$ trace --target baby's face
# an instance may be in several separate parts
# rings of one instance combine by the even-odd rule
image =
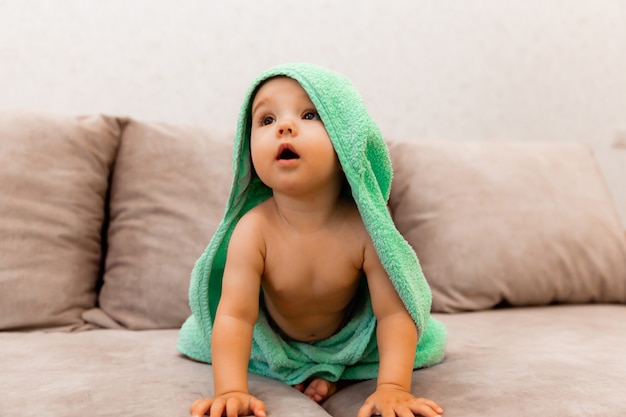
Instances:
[[[321,187],[336,183],[340,177],[340,165],[329,137],[315,107],[304,90],[297,81],[286,77],[278,77],[268,81],[258,90],[252,105],[251,149],[252,161],[256,171],[262,181],[275,191],[292,193],[313,192]]]

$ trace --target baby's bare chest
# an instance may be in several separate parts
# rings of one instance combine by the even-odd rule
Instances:
[[[362,273],[363,259],[363,248],[359,241],[349,235],[321,235],[308,236],[292,239],[271,239],[267,242],[264,275],[264,286],[277,295],[287,297],[292,295],[318,297],[333,294],[341,298],[348,297],[354,289]]]

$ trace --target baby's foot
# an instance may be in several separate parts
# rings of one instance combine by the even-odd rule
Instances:
[[[305,383],[298,384],[293,387],[298,390],[316,402],[320,403],[332,395],[337,391],[337,384],[321,378],[314,378],[305,388]]]

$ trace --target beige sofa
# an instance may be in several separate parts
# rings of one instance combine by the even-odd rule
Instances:
[[[230,134],[203,127],[176,126],[101,115],[75,116],[4,110],[0,112],[0,417],[36,414],[51,416],[186,416],[192,400],[212,394],[211,366],[187,360],[176,352],[177,329],[188,315],[187,290],[191,268],[217,226],[230,185]],[[433,313],[448,326],[449,338],[445,360],[440,365],[414,372],[413,393],[433,399],[445,407],[445,417],[525,416],[534,415],[571,416],[626,415],[623,387],[626,380],[626,237],[613,203],[591,152],[583,145],[559,143],[457,143],[430,141],[390,141],[395,172],[390,208],[400,231],[415,248],[433,291]],[[317,406],[293,388],[252,374],[250,390],[266,402],[270,416],[352,416],[375,386],[374,380],[357,383]]]

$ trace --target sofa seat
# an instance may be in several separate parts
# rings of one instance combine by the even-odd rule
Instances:
[[[446,357],[443,363],[435,367],[414,372],[413,393],[436,401],[444,407],[444,417],[479,417],[491,416],[524,417],[535,415],[545,415],[562,417],[597,416],[626,416],[626,402],[622,393],[626,380],[626,305],[572,305],[497,309],[486,311],[435,316],[447,325],[449,333]],[[350,386],[325,402],[324,406],[334,417],[354,417],[359,405],[376,386],[373,380]]]
[[[626,381],[626,305],[581,305],[496,309],[482,312],[435,315],[448,326],[449,340],[445,361],[435,367],[414,372],[413,394],[434,399],[445,407],[445,417],[524,416],[541,414],[563,417],[571,416],[626,415],[626,403],[620,393]],[[158,330],[140,331],[102,329],[75,333],[0,332],[0,390],[3,394],[0,409],[0,416],[22,415],[30,407],[36,407],[46,415],[81,416],[187,416],[189,406],[194,399],[212,394],[211,366],[182,358],[175,349],[177,330]],[[355,417],[358,408],[375,387],[375,381],[360,382],[341,391],[323,404],[327,411],[292,388],[256,375],[250,375],[250,390],[265,401],[272,415]]]

